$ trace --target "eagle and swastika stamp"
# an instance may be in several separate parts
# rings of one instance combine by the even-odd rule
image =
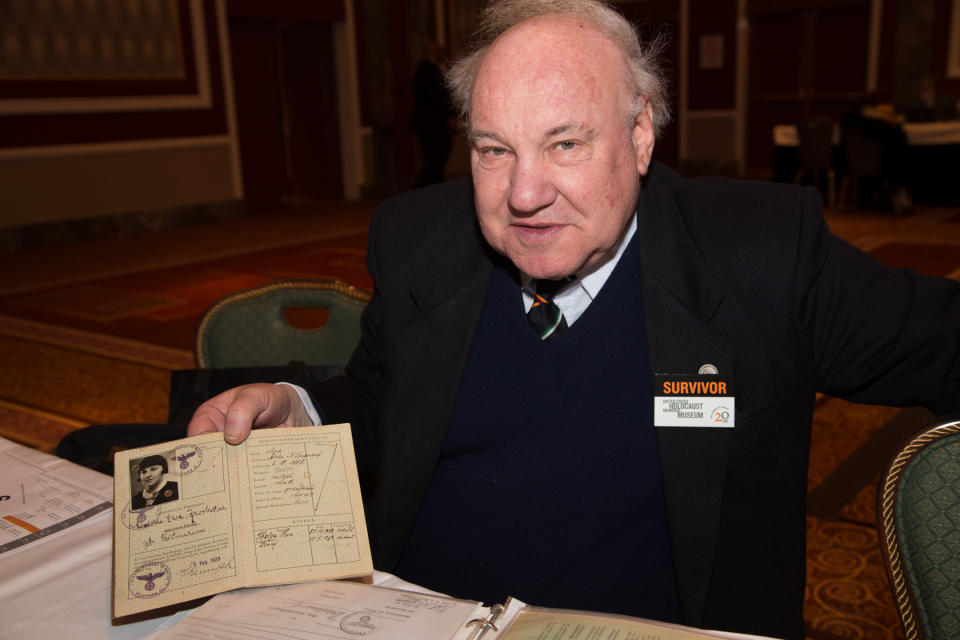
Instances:
[[[128,583],[130,593],[136,598],[152,598],[164,592],[170,584],[171,576],[170,569],[163,562],[153,561],[140,565],[131,573]]]
[[[183,444],[175,448],[170,458],[173,464],[170,465],[170,473],[177,475],[184,476],[189,474],[196,470],[201,465],[203,458],[203,454],[201,449],[195,445]]]

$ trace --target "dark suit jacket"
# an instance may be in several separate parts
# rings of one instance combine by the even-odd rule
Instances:
[[[638,230],[650,372],[695,373],[706,362],[735,377],[737,425],[732,429],[661,428],[657,431],[669,528],[683,617],[686,624],[787,637],[803,637],[805,498],[811,420],[816,390],[871,404],[925,405],[935,412],[955,410],[960,402],[960,284],[890,269],[828,233],[816,192],[790,186],[716,179],[684,180],[656,163],[647,177],[640,196]],[[361,470],[377,477],[368,514],[376,566],[389,571],[396,565],[438,460],[495,258],[477,230],[470,183],[462,180],[403,195],[384,203],[372,222],[367,263],[376,286],[365,315],[362,337],[344,376],[312,390],[327,422],[350,421],[354,425]]]

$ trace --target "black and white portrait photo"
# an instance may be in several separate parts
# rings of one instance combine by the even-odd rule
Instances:
[[[156,505],[175,501],[179,499],[179,489],[177,483],[166,478],[169,469],[167,459],[161,455],[151,455],[142,459],[131,461],[131,506],[133,510],[141,509]]]

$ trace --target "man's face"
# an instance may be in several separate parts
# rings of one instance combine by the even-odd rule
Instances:
[[[585,271],[613,253],[633,212],[639,192],[639,178],[648,168],[654,137],[649,107],[630,122],[632,100],[626,84],[623,56],[612,42],[575,18],[548,15],[523,22],[506,32],[491,46],[480,65],[472,93],[470,139],[476,210],[481,229],[488,243],[528,275],[538,278],[557,278]]]
[[[141,482],[146,486],[151,487],[159,483],[163,475],[163,469],[161,465],[152,465],[140,469],[139,473]]]

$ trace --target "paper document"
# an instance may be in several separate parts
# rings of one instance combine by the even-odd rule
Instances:
[[[533,607],[510,597],[503,606],[484,607],[480,602],[452,599],[379,572],[380,584],[394,584],[395,588],[343,581],[321,582],[235,591],[216,596],[168,629],[153,636],[148,640],[220,640],[224,638],[306,640],[348,640],[359,637],[373,640],[765,640],[760,637],[704,630],[636,618],[599,613]]]
[[[623,616],[613,616],[606,614],[583,612],[562,611],[526,606],[517,613],[503,633],[491,637],[501,640],[688,640],[732,639],[737,638],[762,640],[761,637],[704,630]]]
[[[478,603],[419,593],[378,587],[346,581],[331,581],[246,590],[220,595],[206,603],[154,640],[215,640],[221,638],[243,638],[247,640],[271,640],[275,638],[290,640],[312,640],[317,639],[354,640],[359,637],[388,640],[450,639],[472,619],[482,617],[484,610]]]
[[[11,446],[5,451],[0,451],[0,554],[25,545],[104,513],[112,507],[111,503],[95,493],[47,469],[31,463],[28,456],[16,455],[20,447]]]
[[[119,617],[236,588],[371,574],[372,566],[349,424],[255,430],[242,445],[228,445],[219,432],[118,453],[115,459],[114,578],[114,615]]]

